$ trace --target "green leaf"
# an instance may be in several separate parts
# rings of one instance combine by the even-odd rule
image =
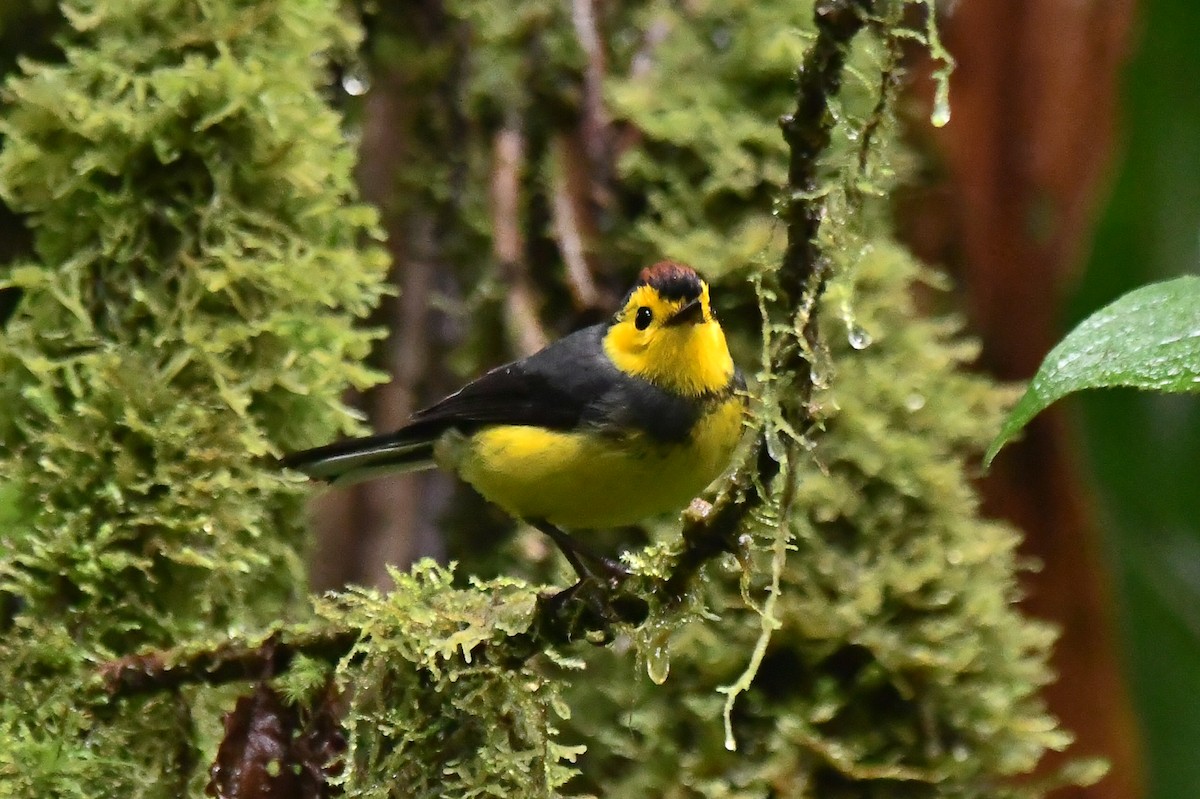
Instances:
[[[1083,389],[1122,386],[1169,392],[1200,392],[1200,277],[1186,276],[1136,289],[1089,317],[1064,338],[1045,359],[1019,402],[1011,411],[985,455],[984,464],[989,465],[999,449],[1043,409],[1064,396]]]

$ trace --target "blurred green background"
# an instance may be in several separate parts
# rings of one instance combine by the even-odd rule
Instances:
[[[1145,775],[1154,799],[1192,799],[1200,794],[1200,399],[1193,395],[1162,396],[1123,391],[1091,392],[1068,401],[1079,411],[1088,469],[1103,524],[1119,606],[1125,657],[1144,738]],[[1200,4],[1193,0],[1143,0],[1133,38],[1134,54],[1125,72],[1120,129],[1111,196],[1099,218],[1088,262],[1062,318],[1064,331],[1101,306],[1138,285],[1200,270]]]

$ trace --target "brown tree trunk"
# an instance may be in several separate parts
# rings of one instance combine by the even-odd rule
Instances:
[[[942,25],[946,46],[958,61],[951,85],[952,121],[944,130],[924,129],[945,173],[936,184],[914,192],[901,212],[916,251],[929,261],[957,271],[971,325],[983,338],[982,366],[1004,380],[1027,380],[1062,333],[1058,323],[1060,300],[1085,252],[1112,160],[1119,77],[1132,30],[1133,0],[1086,4],[1067,0],[973,0],[957,4]],[[1045,691],[1052,709],[1078,737],[1072,755],[1102,755],[1112,763],[1111,774],[1094,787],[1065,789],[1058,795],[1091,799],[1129,799],[1143,795],[1136,726],[1119,656],[1110,584],[1093,505],[1078,469],[1074,431],[1061,409],[1052,409],[1033,422],[1020,442],[1006,449],[982,484],[987,513],[1011,520],[1026,532],[1025,552],[1042,562],[1042,570],[1027,577],[1027,611],[1057,624],[1062,631],[1053,662],[1059,679]],[[1055,756],[1044,765],[1048,770],[1062,761]]]
[[[406,119],[412,112],[407,101],[408,88],[402,77],[385,72],[376,76],[363,102],[361,156],[357,177],[365,200],[380,208],[392,262],[391,283],[399,288],[399,295],[384,297],[371,323],[388,330],[388,336],[377,348],[374,366],[390,374],[390,382],[372,389],[357,404],[365,410],[374,431],[399,429],[417,407],[416,386],[427,373],[429,354],[434,348],[429,339],[430,298],[434,288],[436,264],[424,255],[432,248],[432,221],[398,213],[393,209],[396,180],[407,152]],[[429,484],[437,476],[417,473],[381,477],[359,485],[325,492],[314,503],[314,520],[318,535],[310,577],[316,590],[339,588],[348,583],[386,585],[388,565],[403,568],[421,556],[437,553],[441,540],[429,530],[431,517]]]

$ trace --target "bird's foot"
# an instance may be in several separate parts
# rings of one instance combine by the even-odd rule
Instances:
[[[602,582],[594,576],[585,576],[573,585],[554,594],[541,596],[539,600],[544,616],[565,633],[564,638],[571,641],[583,634],[595,643],[608,644],[614,637],[614,628],[620,624],[642,624],[650,611],[646,601],[637,595],[619,590],[619,583]]]
[[[579,542],[555,526],[543,521],[534,521],[532,525],[548,536],[559,548],[578,575],[581,583],[589,579],[605,582],[610,588],[617,589],[632,574],[622,563],[599,554]]]

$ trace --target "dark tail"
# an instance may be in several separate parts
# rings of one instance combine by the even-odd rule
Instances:
[[[335,484],[349,484],[384,474],[419,470],[433,466],[433,441],[426,439],[414,440],[396,433],[390,433],[342,441],[287,455],[280,461],[283,467],[303,472],[311,478]]]

